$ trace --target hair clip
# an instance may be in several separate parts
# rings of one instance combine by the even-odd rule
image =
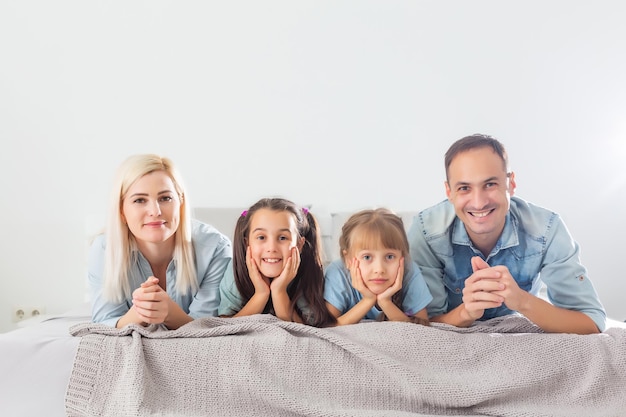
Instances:
[[[308,215],[309,212],[308,208],[304,207],[302,207],[302,210],[305,215]]]
[[[243,212],[242,210],[241,216],[243,217],[247,216],[248,210],[244,210]]]

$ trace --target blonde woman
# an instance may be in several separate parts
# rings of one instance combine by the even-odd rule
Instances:
[[[93,239],[88,262],[88,278],[92,302],[92,321],[120,328],[132,323],[143,325],[162,324],[174,330],[198,317],[216,316],[219,303],[219,285],[225,270],[232,257],[232,247],[228,238],[211,226],[190,218],[190,207],[181,177],[170,159],[152,154],[143,154],[130,156],[119,167],[114,182],[105,232]]]

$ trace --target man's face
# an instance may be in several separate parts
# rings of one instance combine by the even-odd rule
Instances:
[[[495,245],[504,228],[505,218],[510,206],[510,197],[514,194],[515,184],[514,173],[507,174],[503,160],[490,147],[483,147],[463,152],[454,157],[448,169],[448,180],[445,185],[448,199],[454,205],[456,214],[464,224],[470,239],[484,254],[488,254]]]

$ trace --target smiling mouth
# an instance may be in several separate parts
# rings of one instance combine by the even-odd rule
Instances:
[[[282,260],[278,258],[262,258],[263,262],[264,262],[272,264],[278,263]]]
[[[480,211],[468,211],[468,214],[476,218],[483,218],[485,217],[494,211],[496,209],[488,209],[490,210]]]

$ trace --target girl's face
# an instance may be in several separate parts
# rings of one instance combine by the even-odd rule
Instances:
[[[353,252],[349,262],[353,262],[355,257],[365,285],[374,294],[379,295],[393,285],[396,279],[400,265],[400,260],[403,254],[400,250],[379,247],[372,249],[367,249],[359,248]]]
[[[163,171],[155,171],[145,175],[135,182],[128,190],[122,204],[122,218],[126,223],[131,232],[135,237],[139,245],[146,243],[161,243],[166,241],[174,235],[179,225],[181,202],[171,178]]]
[[[296,245],[300,251],[304,242],[304,238],[298,239],[297,224],[294,215],[288,211],[283,210],[277,211],[266,209],[258,209],[253,215],[250,224],[248,239],[248,244],[251,250],[251,256],[254,260],[261,274],[267,278],[277,278],[281,273],[287,260],[291,256],[290,250]]]

